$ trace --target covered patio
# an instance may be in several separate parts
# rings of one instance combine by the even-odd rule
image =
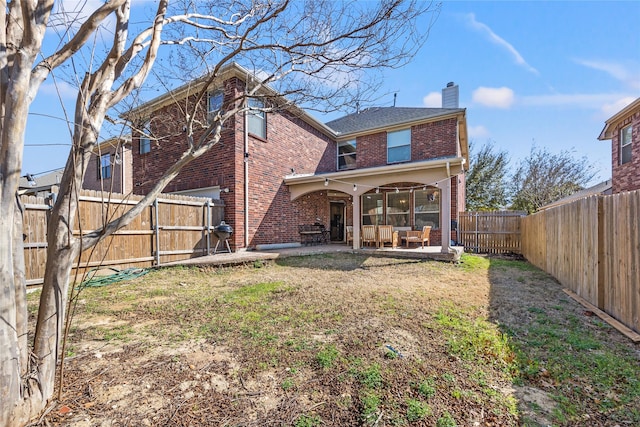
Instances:
[[[432,225],[441,234],[439,252],[443,254],[451,254],[457,252],[451,246],[451,233],[450,220],[455,218],[455,212],[452,212],[452,195],[451,178],[464,172],[465,157],[447,157],[438,159],[318,174],[293,174],[285,177],[285,183],[289,188],[292,201],[315,192],[341,192],[352,197],[352,216],[346,220],[353,226],[353,242],[351,248],[356,251],[362,247],[362,225],[393,225],[395,230],[422,229],[422,225]]]

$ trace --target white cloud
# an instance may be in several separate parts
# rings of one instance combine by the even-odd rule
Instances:
[[[467,130],[468,130],[469,139],[470,138],[487,138],[490,134],[490,133],[486,127],[482,125],[477,125],[479,126],[469,126]]]
[[[104,0],[86,0],[82,1],[72,0],[64,0],[56,3],[48,25],[48,30],[52,30],[57,32],[62,33],[67,29],[77,30],[87,19],[90,15],[104,4]],[[113,13],[103,21],[101,27],[109,29],[111,33],[115,27],[116,20]]]
[[[604,117],[608,118],[613,116],[628,105],[632,103],[636,98],[630,97],[624,97],[612,103],[607,103],[602,106],[601,109]]]
[[[39,92],[46,95],[54,95],[58,98],[58,93],[62,99],[76,99],[78,89],[63,81],[58,80],[54,83],[53,81],[42,84],[40,88]]]
[[[624,65],[614,62],[599,61],[578,59],[574,59],[574,62],[586,67],[605,72],[615,79],[620,81],[627,85],[633,89],[640,89],[640,69],[634,72],[627,69]]]
[[[423,105],[426,107],[436,108],[440,108],[442,105],[442,94],[439,92],[430,92],[430,93],[423,97]]]
[[[515,98],[513,90],[507,87],[494,88],[484,87],[480,87],[473,91],[472,98],[475,103],[490,107],[506,109],[510,107],[514,102]]]
[[[512,44],[496,34],[489,26],[476,20],[475,15],[476,14],[470,13],[466,15],[467,21],[472,28],[484,34],[490,41],[504,49],[511,54],[516,64],[523,67],[528,71],[539,76],[539,71],[527,63],[519,52],[515,48]]]

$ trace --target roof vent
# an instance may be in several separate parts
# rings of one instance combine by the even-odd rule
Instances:
[[[446,87],[442,89],[442,108],[459,108],[459,86],[454,84],[454,82],[448,82]]]

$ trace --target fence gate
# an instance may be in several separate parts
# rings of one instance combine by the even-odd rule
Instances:
[[[465,248],[465,250],[476,253],[521,253],[521,225],[520,221],[522,217],[526,216],[526,212],[522,211],[487,211],[485,212],[464,212],[459,214],[458,235],[459,241]]]

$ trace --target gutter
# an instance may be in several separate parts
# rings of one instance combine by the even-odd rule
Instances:
[[[313,174],[297,174],[284,176],[284,180],[286,184],[300,184],[318,182],[326,179],[337,180],[345,180],[363,177],[376,176],[383,174],[392,174],[416,170],[417,169],[430,169],[442,167],[446,168],[449,176],[451,167],[459,166],[462,167],[467,163],[465,157],[447,157],[445,158],[415,162],[387,165],[376,167],[365,168],[343,171]]]

